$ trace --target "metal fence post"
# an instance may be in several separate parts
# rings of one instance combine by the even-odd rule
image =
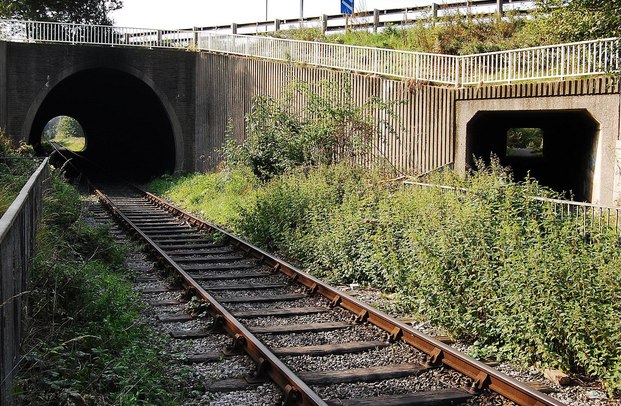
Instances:
[[[378,9],[374,9],[373,12],[373,32],[376,33],[377,33],[379,26],[379,11]]]
[[[438,15],[439,5],[436,3],[432,3],[431,6],[432,18],[434,22],[434,25],[438,17]]]
[[[564,80],[565,72],[565,47],[563,46],[561,46],[561,67],[560,76],[561,80]]]

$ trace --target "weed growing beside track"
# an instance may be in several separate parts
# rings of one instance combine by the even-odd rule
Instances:
[[[11,142],[0,130],[0,216],[4,214],[36,168],[37,162],[29,157],[20,155],[18,150],[13,149]]]
[[[611,230],[585,235],[574,222],[557,217],[551,208],[528,197],[550,193],[531,181],[517,184],[497,165],[481,169],[465,180],[444,173],[434,182],[469,188],[466,194],[447,193],[437,189],[407,188],[387,181],[381,171],[371,171],[345,163],[293,171],[263,183],[258,182],[248,169],[238,168],[215,174],[199,174],[163,179],[151,183],[150,190],[163,195],[268,249],[294,259],[312,273],[334,282],[369,284],[397,293],[403,306],[444,327],[453,334],[474,344],[473,355],[511,361],[523,365],[550,366],[581,372],[605,380],[611,391],[621,389],[621,254],[617,236]]]
[[[43,221],[38,236],[36,255],[30,280],[29,307],[30,325],[23,347],[23,357],[17,383],[18,396],[24,404],[35,405],[64,404],[93,405],[107,404],[124,405],[179,405],[183,391],[171,375],[172,367],[165,364],[160,355],[163,345],[151,328],[141,322],[137,294],[133,291],[124,266],[124,253],[111,239],[106,229],[87,226],[82,217],[80,197],[76,190],[54,174],[52,178],[52,190],[44,203]]]

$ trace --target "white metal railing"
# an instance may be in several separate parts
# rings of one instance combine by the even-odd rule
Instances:
[[[0,20],[0,40],[23,42],[44,42],[120,46],[183,48],[278,60],[414,80],[459,86],[572,77],[620,72],[620,38],[614,38],[461,56],[391,50],[386,49],[229,34],[192,30],[166,30],[11,20]]]
[[[16,42],[30,42],[63,43],[87,45],[127,46],[146,47],[185,48],[196,44],[196,37],[197,33],[191,30],[165,30],[142,28],[119,27],[99,25],[88,25],[68,23],[10,20],[0,19],[0,40]]]
[[[562,78],[594,75],[618,72],[620,68],[619,55],[620,49],[619,38],[608,38],[596,40],[554,45],[462,56],[460,60],[461,70],[461,85],[469,85],[483,83],[508,82],[527,80]]]
[[[457,62],[458,56],[403,51],[325,43],[240,35],[210,33],[200,33],[199,42],[199,48],[204,50],[269,59],[294,62],[304,64],[403,78],[410,78],[423,81],[448,84],[456,84],[459,72]]]

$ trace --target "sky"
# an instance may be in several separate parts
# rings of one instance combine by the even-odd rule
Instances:
[[[268,8],[268,20],[298,18],[300,14],[300,1],[303,1],[305,18],[327,14],[340,14],[340,0],[165,0],[124,0],[124,7],[111,15],[117,26],[144,28],[161,28],[165,29],[186,28],[248,22],[265,21],[266,1]],[[429,4],[433,0],[355,0],[355,7],[357,11],[363,11],[375,9],[387,9],[425,4]]]

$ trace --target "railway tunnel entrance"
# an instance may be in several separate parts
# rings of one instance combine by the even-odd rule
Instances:
[[[467,166],[474,167],[476,158],[488,163],[492,154],[498,157],[502,165],[511,168],[516,180],[522,180],[529,174],[541,184],[564,193],[565,197],[580,201],[591,201],[596,164],[599,124],[588,111],[581,109],[575,110],[531,111],[481,111],[475,114],[467,124],[465,149]]]
[[[106,168],[113,170],[132,180],[144,180],[175,170],[175,139],[171,122],[160,98],[150,86],[135,76],[120,70],[110,69],[87,69],[70,75],[51,88],[46,94],[35,113],[29,135],[29,143],[36,146],[40,144],[47,124],[56,116],[70,116],[79,122],[83,129],[87,144],[81,154]]]

